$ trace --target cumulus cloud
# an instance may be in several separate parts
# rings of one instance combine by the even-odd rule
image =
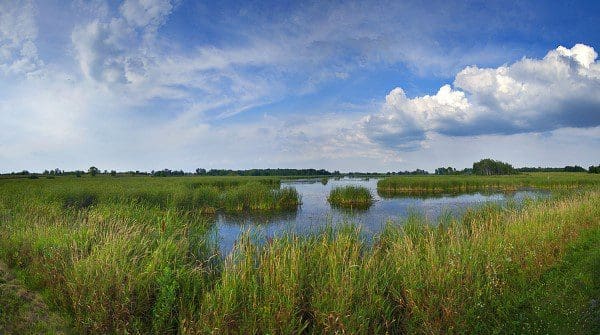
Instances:
[[[38,52],[35,43],[38,31],[35,22],[35,9],[31,1],[0,1],[0,72],[9,73],[30,73],[38,69],[43,64],[38,56]]]
[[[523,59],[512,64],[493,68],[466,67],[456,75],[453,86],[445,85],[434,95],[408,98],[400,87],[390,92],[380,113],[367,116],[363,122],[364,129],[369,137],[387,146],[402,149],[412,149],[421,147],[429,134],[434,133],[452,136],[469,136],[489,134],[512,134],[534,132],[543,132],[565,127],[594,127],[600,125],[600,63],[596,60],[598,55],[592,47],[582,44],[578,44],[569,49],[561,46],[551,51],[542,59]]]

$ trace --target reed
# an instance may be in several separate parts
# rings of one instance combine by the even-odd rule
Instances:
[[[523,310],[522,303],[530,306],[531,313],[539,308],[535,300],[528,300],[528,294],[560,261],[580,235],[590,231],[599,231],[600,204],[597,190],[552,201],[532,201],[520,209],[489,205],[469,212],[460,220],[450,220],[437,225],[429,224],[422,218],[413,217],[401,225],[390,223],[372,245],[364,240],[359,227],[349,224],[336,228],[330,227],[312,236],[300,237],[292,234],[275,239],[266,244],[254,242],[251,234],[244,235],[234,251],[225,261],[220,279],[212,290],[206,294],[194,321],[186,322],[186,329],[194,333],[216,332],[221,333],[353,333],[360,334],[385,333],[495,333],[501,330],[510,333],[524,332],[529,325],[511,323],[512,318]],[[591,325],[576,319],[566,319],[567,326],[586,331]],[[551,316],[537,321],[540,330],[554,321]],[[586,313],[583,303],[577,313]],[[545,286],[544,291],[559,289]]]
[[[444,193],[463,192],[470,192],[484,190],[516,190],[520,188],[540,188],[549,189],[576,188],[584,186],[600,185],[600,176],[594,174],[580,173],[524,173],[519,175],[501,176],[450,175],[444,176],[399,176],[389,177],[379,180],[377,184],[377,189],[379,194],[385,197],[390,197],[396,195],[410,195]]]
[[[350,186],[336,187],[331,190],[328,198],[328,202],[332,205],[337,207],[346,208],[350,208],[365,209],[370,207],[373,203],[373,197],[370,192],[368,188],[359,186],[348,185]]]
[[[59,204],[67,209],[78,210],[102,204],[118,206],[122,204],[129,204],[166,209],[175,209],[183,211],[194,211],[206,214],[213,214],[219,211],[227,212],[242,211],[267,211],[297,208],[301,203],[301,197],[295,189],[288,187],[281,189],[279,179],[259,177],[199,177],[177,178],[127,177],[112,178],[108,177],[78,178],[61,177],[53,180],[42,180],[15,179],[4,182],[7,187],[20,188],[30,188],[31,195],[43,202]]]

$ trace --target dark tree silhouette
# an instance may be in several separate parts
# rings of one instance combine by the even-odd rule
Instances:
[[[88,170],[88,172],[91,176],[95,176],[99,173],[99,169],[93,166],[91,166]]]

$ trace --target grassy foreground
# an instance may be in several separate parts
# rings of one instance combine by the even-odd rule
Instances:
[[[65,323],[61,317],[50,311],[39,295],[23,287],[20,283],[0,260],[0,334],[65,334],[69,329],[65,327]]]
[[[512,333],[567,329],[569,333],[591,333],[598,307],[593,307],[592,299],[598,299],[598,248],[596,243],[600,226],[600,192],[598,188],[570,192],[550,200],[526,202],[522,208],[488,206],[467,212],[461,220],[448,219],[434,226],[415,216],[402,224],[391,223],[373,242],[364,240],[359,227],[348,225],[303,237],[290,235],[259,244],[248,234],[241,239],[232,253],[224,259],[215,254],[216,247],[210,235],[211,223],[196,212],[176,209],[173,201],[164,206],[147,206],[138,202],[100,201],[89,207],[66,207],[61,201],[48,201],[48,190],[34,186],[16,187],[4,183],[0,189],[0,256],[28,288],[41,292],[45,302],[79,333],[300,333]],[[110,195],[100,194],[100,199],[110,199]]]
[[[496,190],[515,190],[526,187],[552,189],[574,188],[593,185],[600,185],[600,175],[596,174],[580,173],[566,173],[558,172],[546,173],[539,172],[535,173],[524,173],[516,175],[485,176],[469,175],[445,175],[439,176],[435,175],[425,176],[399,176],[389,177],[379,180],[377,184],[377,189],[381,196],[390,196],[408,194],[433,193],[444,193],[476,191],[489,189]]]

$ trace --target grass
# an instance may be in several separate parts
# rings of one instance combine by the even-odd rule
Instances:
[[[213,214],[219,211],[225,212],[289,210],[297,208],[301,202],[300,196],[294,188],[280,188],[280,179],[261,177],[200,177],[178,178],[126,177],[118,178],[104,176],[98,177],[76,178],[72,177],[34,180],[23,179],[2,181],[2,186],[21,194],[23,188],[31,188],[32,195],[41,202],[58,204],[67,209],[78,210],[101,204],[114,205],[129,204],[166,209],[174,209],[184,211],[194,211],[206,214]]]
[[[556,334],[600,334],[600,229],[592,229],[583,232],[577,241],[568,246],[564,257],[549,271],[544,273],[535,287],[529,292],[521,297],[518,297],[515,318],[501,328],[501,333]]]
[[[507,209],[491,206],[469,213],[460,221],[452,221],[437,227],[423,224],[422,219],[414,219],[403,226],[390,225],[372,247],[362,239],[358,227],[348,226],[336,231],[331,229],[309,237],[287,236],[262,246],[247,238],[242,241],[233,255],[225,261],[221,280],[204,300],[201,320],[195,325],[197,332],[252,332],[293,333],[301,331],[351,333],[493,333],[501,330],[521,308],[523,300],[531,289],[537,287],[543,275],[557,265],[568,250],[568,245],[589,229],[599,229],[600,202],[597,191],[550,202],[534,202],[526,205],[523,210]],[[535,300],[525,299],[531,304],[536,304]],[[561,288],[553,287],[551,293]]]
[[[76,333],[385,333],[528,333],[541,332],[593,333],[597,312],[591,301],[598,298],[598,240],[600,236],[600,189],[596,186],[565,192],[550,199],[527,201],[518,207],[485,206],[470,210],[460,219],[445,218],[442,222],[428,222],[423,218],[413,216],[402,222],[392,222],[372,241],[365,240],[359,226],[346,224],[306,236],[289,234],[261,243],[248,233],[241,237],[230,256],[221,257],[212,235],[212,222],[197,210],[181,210],[189,205],[177,204],[178,196],[163,198],[164,193],[210,188],[213,196],[227,194],[233,207],[242,202],[249,210],[263,206],[240,188],[251,188],[257,197],[270,197],[282,205],[295,198],[291,189],[261,194],[254,183],[225,186],[207,185],[189,186],[189,180],[164,178],[113,182],[88,179],[81,193],[77,179],[3,181],[0,187],[0,256],[28,289],[38,292],[53,313],[58,313],[70,322]],[[164,205],[121,196],[123,190],[161,199]],[[13,307],[3,322],[20,324],[15,299],[5,303]],[[80,194],[94,194],[93,205],[83,207]],[[66,206],[61,192],[76,194],[74,205]],[[148,190],[139,185],[147,182]]]
[[[368,188],[360,186],[349,185],[349,186],[338,187],[334,187],[330,192],[328,199],[328,201],[331,205],[343,208],[363,208],[365,209],[370,207],[373,203],[373,197],[370,192]]]
[[[464,192],[486,190],[515,190],[528,187],[535,188],[555,189],[568,188],[576,188],[584,186],[596,185],[600,185],[600,175],[596,174],[580,173],[523,173],[518,175],[496,176],[456,175],[449,175],[439,176],[435,175],[425,176],[399,176],[389,177],[379,180],[377,184],[378,193],[382,196],[387,197],[391,197],[395,195],[439,193],[449,193]]]
[[[38,294],[23,287],[2,262],[0,262],[0,334],[64,334],[68,333],[68,328],[65,321],[59,316],[49,310]]]

